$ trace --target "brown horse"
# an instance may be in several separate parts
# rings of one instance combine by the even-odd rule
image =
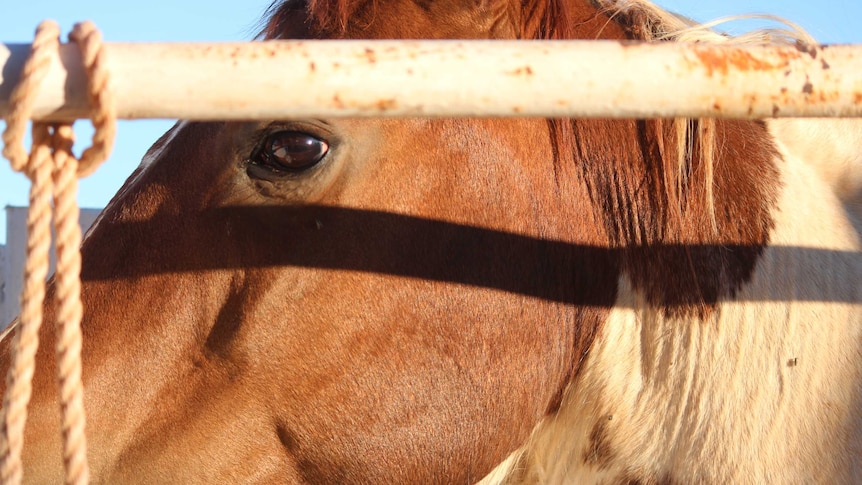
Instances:
[[[286,119],[243,123],[180,123],[157,142],[84,241],[84,375],[91,474],[97,483],[466,483],[677,483],[849,483],[862,481],[862,247],[850,195],[836,191],[827,160],[802,160],[818,142],[792,146],[778,137],[818,131],[749,121],[667,120],[424,119]],[[267,38],[670,39],[688,23],[647,3],[604,0],[290,0],[272,6],[263,35]],[[62,471],[53,350],[40,350],[24,450],[26,481],[56,484]],[[1,369],[9,365],[9,338],[0,347]],[[47,321],[41,339],[50,343],[54,325]]]

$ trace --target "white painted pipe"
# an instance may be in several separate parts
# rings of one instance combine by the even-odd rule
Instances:
[[[862,117],[862,46],[825,46],[809,52],[786,46],[755,46],[743,47],[671,43],[649,44],[600,41],[281,41],[273,42],[202,44],[105,44],[120,118],[173,118],[207,120],[271,119],[306,117],[382,116],[479,116],[608,117],[640,118],[681,116],[754,118],[781,117]],[[86,117],[87,107],[77,47],[63,44],[37,102],[35,116],[40,119],[56,120]],[[0,115],[8,111],[8,98],[27,53],[28,45],[0,44]]]

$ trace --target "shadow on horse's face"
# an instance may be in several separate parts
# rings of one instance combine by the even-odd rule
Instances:
[[[111,467],[111,480],[170,479],[189,481],[243,475],[254,469],[305,480],[379,482],[479,479],[525,440],[538,420],[554,407],[599,316],[613,301],[613,280],[598,276],[609,256],[600,249],[581,257],[578,248],[597,247],[596,234],[581,230],[554,212],[562,204],[545,120],[291,120],[267,123],[181,123],[150,151],[149,159],[108,208],[84,247],[87,314],[85,325],[85,377],[94,450],[122,449],[122,461],[108,454],[95,456],[93,466]],[[593,300],[573,308],[572,295]]]

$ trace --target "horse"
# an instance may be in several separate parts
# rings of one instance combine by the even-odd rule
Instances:
[[[482,119],[288,119],[241,122],[180,122],[155,143],[84,239],[83,253],[83,371],[91,477],[94,483],[566,483],[570,484],[853,483],[862,480],[862,272],[859,124],[854,121],[665,119],[645,120],[504,118]],[[666,42],[693,36],[709,42],[733,42],[643,0],[287,0],[273,3],[262,25],[262,39],[595,39]],[[39,350],[24,448],[24,478],[32,484],[61,481],[62,464],[53,350]],[[42,341],[52,341],[55,302],[49,285]],[[9,367],[9,337],[0,341],[0,369]]]

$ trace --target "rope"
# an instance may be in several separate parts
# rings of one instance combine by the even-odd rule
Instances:
[[[80,277],[81,259],[79,251],[81,235],[78,223],[79,213],[76,201],[77,178],[91,174],[107,157],[113,145],[116,118],[101,43],[101,36],[92,23],[77,24],[70,35],[70,40],[78,44],[88,79],[88,94],[94,110],[91,117],[95,131],[91,148],[85,149],[79,161],[72,152],[74,137],[71,123],[50,124],[34,122],[32,128],[33,145],[29,155],[24,147],[23,139],[35,99],[52,61],[59,51],[59,28],[54,22],[43,22],[37,29],[30,55],[22,71],[21,79],[10,99],[11,108],[2,137],[4,144],[3,155],[9,159],[13,169],[24,173],[31,181],[27,253],[21,303],[22,309],[12,345],[12,361],[7,376],[7,386],[0,418],[0,480],[5,484],[20,484],[23,476],[22,455],[24,433],[42,321],[50,242],[51,204],[53,200],[57,258],[57,275],[55,279],[57,306],[55,341],[58,386],[62,420],[63,456],[66,484],[86,484],[89,478],[86,449],[81,357],[82,340],[81,329],[82,310]]]

